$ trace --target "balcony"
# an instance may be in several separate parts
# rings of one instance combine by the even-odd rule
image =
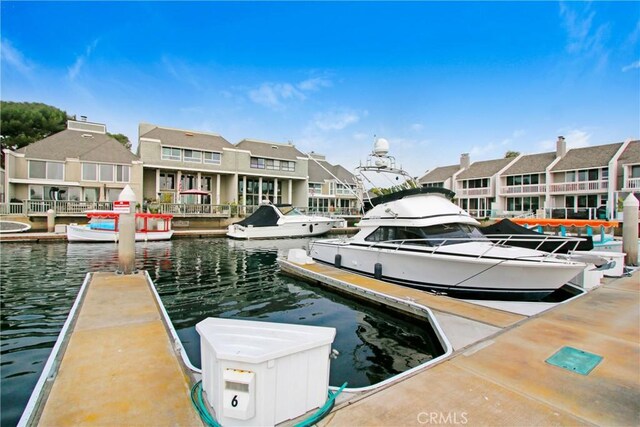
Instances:
[[[640,177],[636,178],[628,178],[625,182],[623,190],[631,191],[635,191],[640,190]]]
[[[563,193],[565,194],[570,193],[574,194],[579,193],[586,193],[603,192],[607,191],[608,187],[608,181],[579,181],[581,182],[576,182],[554,183],[550,185],[550,190],[552,194]]]
[[[546,191],[546,184],[532,184],[530,185],[525,185],[503,186],[501,189],[501,195],[512,195],[535,194],[544,194]]]
[[[492,197],[493,195],[491,189],[492,188],[486,187],[484,188],[470,188],[459,190],[459,195],[464,198],[469,197],[478,197],[476,196]]]

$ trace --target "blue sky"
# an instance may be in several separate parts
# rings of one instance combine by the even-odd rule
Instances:
[[[304,152],[313,150],[327,155],[328,160],[351,169],[371,151],[374,135],[390,140],[392,154],[414,176],[434,167],[458,163],[460,154],[469,151],[472,161],[503,157],[507,150],[531,153],[553,150],[557,135],[564,135],[570,147],[605,144],[640,137],[640,2],[317,2],[192,2],[1,2],[1,100],[43,102],[107,125],[109,132],[125,134],[137,145],[137,125],[143,121],[172,127],[216,132],[234,144],[244,138],[293,143]]]

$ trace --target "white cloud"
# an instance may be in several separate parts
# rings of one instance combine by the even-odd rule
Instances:
[[[596,60],[599,67],[604,65],[608,59],[608,51],[604,48],[609,35],[609,24],[604,24],[598,25],[595,23],[596,13],[592,11],[590,3],[572,3],[571,6],[563,2],[560,3],[560,16],[566,29],[568,38],[566,48],[569,53],[578,56],[582,56]]]
[[[332,82],[328,79],[321,77],[314,77],[316,78],[311,78],[303,81],[297,84],[298,88],[303,91],[316,91],[324,87],[332,87]]]
[[[638,60],[622,68],[622,72],[626,72],[635,69],[640,69],[640,60]]]
[[[86,61],[95,49],[98,43],[98,40],[94,40],[91,44],[89,44],[85,50],[85,52],[77,57],[76,60],[72,66],[68,68],[68,72],[67,75],[70,80],[74,81],[79,74]]]
[[[283,107],[283,101],[293,99],[305,100],[306,96],[302,92],[289,83],[263,83],[256,89],[249,90],[249,98],[254,102],[261,105],[272,108],[279,108]]]
[[[335,110],[322,113],[318,113],[314,115],[313,124],[318,128],[325,131],[341,130],[352,124],[357,123],[360,119],[360,115],[356,112],[349,110]]]
[[[8,64],[14,68],[18,71],[23,74],[28,74],[34,67],[31,62],[26,59],[22,52],[17,49],[12,45],[10,41],[6,39],[2,39],[0,42],[0,57],[2,61]]]
[[[424,129],[424,125],[420,123],[415,123],[411,125],[410,128],[412,131],[419,132],[423,130]]]
[[[592,135],[586,131],[579,129],[561,129],[557,134],[564,136],[566,141],[567,149],[578,148],[589,146]],[[556,143],[557,139],[549,140],[543,140],[537,143],[540,150],[545,151],[556,151]]]

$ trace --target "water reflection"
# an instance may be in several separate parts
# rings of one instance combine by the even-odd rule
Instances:
[[[378,308],[357,303],[345,297],[280,274],[276,261],[278,253],[285,253],[290,248],[308,247],[309,240],[232,241],[225,239],[192,239],[141,243],[136,246],[137,268],[147,270],[156,284],[158,291],[191,360],[196,366],[200,365],[199,340],[194,325],[209,316],[335,327],[338,331],[333,347],[342,354],[338,359],[332,361],[330,383],[337,386],[348,380],[350,387],[359,387],[378,382],[430,359],[442,351],[433,333],[424,323],[398,318]],[[96,271],[114,271],[117,266],[117,244],[80,244],[48,243],[44,244],[3,244],[1,261],[0,311],[1,331],[0,353],[2,426],[15,425],[71,307],[86,273]]]

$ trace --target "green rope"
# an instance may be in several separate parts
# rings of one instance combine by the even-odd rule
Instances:
[[[192,404],[205,424],[209,427],[222,427],[208,411],[203,396],[202,381],[198,381],[191,389],[191,398]],[[323,418],[333,409],[337,396],[342,392],[347,385],[346,381],[335,393],[328,391],[328,398],[324,405],[310,417],[295,424],[294,427],[309,427],[320,421]]]

